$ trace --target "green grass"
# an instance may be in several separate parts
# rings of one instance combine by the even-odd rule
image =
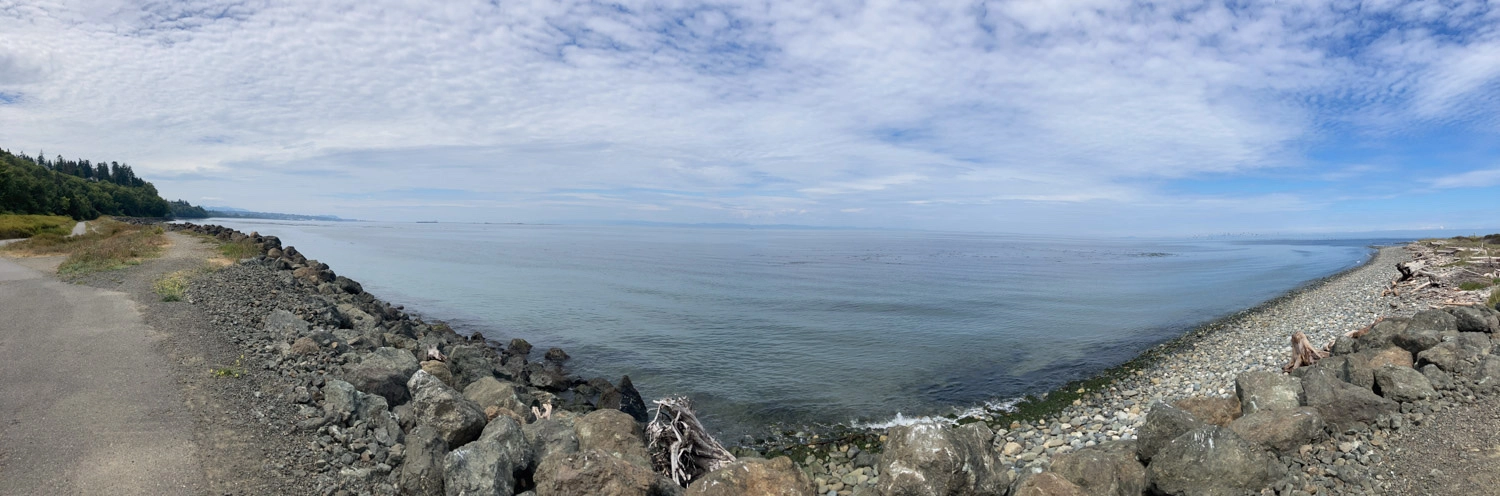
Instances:
[[[1491,286],[1494,284],[1477,281],[1467,281],[1460,284],[1459,288],[1464,291],[1472,291],[1486,288]]]
[[[261,254],[259,250],[248,240],[243,240],[238,242],[227,242],[220,245],[219,250],[224,257],[232,261],[248,258],[252,258]]]
[[[236,359],[235,363],[231,366],[220,367],[211,369],[210,372],[214,377],[221,377],[238,378],[244,374],[242,363],[244,356],[243,354]]]
[[[1500,304],[1500,288],[1492,289],[1491,294],[1487,301],[1487,305],[1493,308],[1495,308],[1497,304]]]
[[[28,239],[8,245],[5,249],[27,255],[68,255],[57,270],[60,275],[77,275],[117,269],[136,264],[142,259],[157,256],[166,243],[163,230],[158,226],[140,226],[104,219],[90,223],[92,229],[84,235],[69,237],[52,233],[39,234]]]
[[[42,234],[50,234],[60,236],[64,236],[70,233],[75,221],[69,217],[61,216],[31,215],[0,215],[0,239],[29,238]]]
[[[153,290],[161,297],[163,302],[174,302],[182,300],[188,283],[188,271],[179,271],[164,276],[153,283]]]

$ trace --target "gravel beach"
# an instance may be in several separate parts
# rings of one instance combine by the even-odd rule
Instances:
[[[1231,403],[1237,413],[1235,377],[1242,372],[1261,370],[1279,373],[1290,357],[1289,335],[1301,331],[1320,346],[1346,333],[1366,327],[1380,317],[1407,316],[1428,308],[1427,302],[1382,294],[1396,274],[1395,264],[1411,258],[1403,247],[1382,247],[1366,264],[1307,286],[1261,306],[1219,320],[1173,342],[1148,351],[1141,361],[1146,365],[1097,389],[1072,391],[1083,395],[1060,411],[1037,420],[1003,422],[1004,411],[979,416],[996,432],[994,444],[1015,477],[1027,470],[1045,468],[1054,456],[1113,441],[1134,439],[1153,401],[1169,403],[1195,397],[1205,411],[1216,408],[1215,402]],[[1390,481],[1367,466],[1382,461],[1381,445],[1362,443],[1350,462],[1334,440],[1303,453],[1302,461],[1287,459],[1282,462],[1300,467],[1326,465],[1328,470],[1303,470],[1276,485],[1287,488],[1286,495],[1305,488],[1308,495],[1322,492],[1382,494]],[[874,486],[880,477],[873,456],[858,457],[859,447],[833,445],[831,450],[798,457],[817,483],[819,495],[862,494],[861,486]],[[880,451],[882,446],[867,446],[864,451]],[[1370,432],[1348,434],[1351,439]]]

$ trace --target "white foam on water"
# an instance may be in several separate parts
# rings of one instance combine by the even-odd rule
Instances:
[[[1012,412],[1021,398],[988,401],[981,405],[962,410],[953,419],[946,416],[921,416],[907,417],[898,412],[895,417],[888,420],[877,422],[852,422],[853,427],[864,429],[887,429],[899,426],[907,426],[926,423],[955,424],[961,419],[980,417],[990,413],[1001,412]]]

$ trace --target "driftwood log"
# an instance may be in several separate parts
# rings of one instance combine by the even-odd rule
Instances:
[[[1433,275],[1429,272],[1424,273],[1425,261],[1421,260],[1415,260],[1411,261],[1397,263],[1396,267],[1400,273],[1400,278],[1395,282],[1405,282],[1422,275],[1430,276]]]
[[[685,397],[654,400],[657,406],[655,416],[646,429],[653,463],[658,472],[667,474],[673,481],[684,487],[697,478],[733,462],[736,458],[708,433],[693,413],[690,401]]]
[[[1328,356],[1328,353],[1318,349],[1312,344],[1307,336],[1301,332],[1297,332],[1292,335],[1291,340],[1292,356],[1291,360],[1282,370],[1288,373],[1299,367],[1313,365],[1320,359]]]

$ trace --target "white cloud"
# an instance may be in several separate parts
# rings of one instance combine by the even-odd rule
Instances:
[[[1477,170],[1439,177],[1431,180],[1431,187],[1440,189],[1493,187],[1500,184],[1500,167],[1491,169]]]
[[[223,2],[215,0],[146,4],[98,0],[89,2],[11,1],[0,5],[0,93],[21,95],[20,104],[0,104],[2,146],[129,162],[158,182],[168,196],[211,196],[253,208],[269,203],[354,216],[374,204],[325,196],[409,187],[489,190],[512,196],[487,208],[532,220],[631,211],[689,221],[858,213],[876,223],[905,216],[898,205],[987,205],[1001,213],[1013,201],[1113,204],[1116,209],[1172,201],[1157,187],[1162,181],[1294,166],[1329,126],[1353,125],[1355,133],[1398,134],[1422,123],[1480,123],[1498,131],[1500,44],[1495,10],[1480,2],[1449,2],[1441,9],[1407,2],[1222,5],[1183,1],[1142,5],[1120,2],[623,2],[615,6],[573,1],[457,2]],[[235,179],[235,186],[189,178],[193,173]]]

